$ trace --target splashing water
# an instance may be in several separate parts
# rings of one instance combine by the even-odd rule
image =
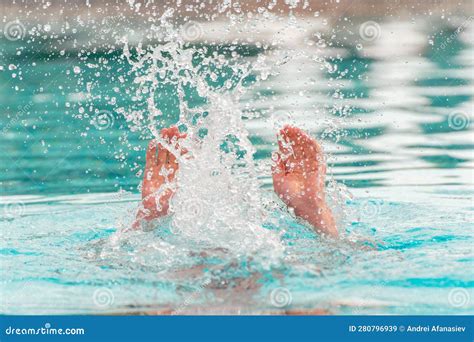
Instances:
[[[177,314],[214,306],[216,312],[260,313],[297,308],[319,308],[337,313],[455,313],[471,311],[472,276],[465,271],[472,262],[472,193],[465,185],[473,180],[469,170],[472,96],[466,92],[473,80],[463,70],[471,70],[472,20],[460,20],[460,30],[447,30],[449,40],[420,24],[379,20],[354,22],[349,18],[312,10],[306,1],[269,2],[255,7],[230,1],[201,5],[184,4],[157,8],[130,0],[117,14],[88,24],[79,14],[77,26],[88,28],[83,32],[67,23],[57,31],[73,35],[71,40],[55,33],[55,25],[31,27],[15,20],[9,27],[21,29],[8,38],[0,74],[17,94],[3,99],[17,112],[1,119],[6,158],[16,159],[0,174],[8,196],[3,201],[5,216],[1,219],[3,243],[0,254],[8,272],[1,278],[3,313],[69,312],[154,312],[170,308]],[[343,240],[336,243],[320,237],[309,227],[296,220],[273,193],[270,172],[277,130],[284,124],[296,124],[318,137],[325,148],[328,165],[327,196],[336,215]],[[167,146],[180,162],[176,182],[165,184],[176,191],[170,202],[170,214],[142,232],[129,229],[136,215],[146,142],[153,139],[165,145],[159,130],[174,124],[188,136],[179,143],[187,152],[183,155],[173,146]],[[32,90],[21,83],[25,75],[42,86]],[[58,75],[58,79],[43,80],[48,74]],[[140,20],[127,22],[135,14]],[[297,15],[306,9],[310,15]],[[369,241],[361,247],[356,241]],[[34,299],[24,293],[37,293]]]
[[[161,43],[144,48],[139,42],[137,49],[137,58],[133,58],[127,40],[123,38],[124,50],[123,54],[132,66],[132,71],[135,75],[133,82],[138,85],[135,94],[136,101],[146,102],[147,107],[141,111],[128,112],[123,108],[119,110],[133,125],[133,129],[150,132],[157,141],[167,146],[157,128],[157,122],[165,115],[154,98],[158,88],[169,86],[178,98],[179,118],[175,124],[187,133],[187,138],[181,144],[188,152],[182,157],[175,149],[171,149],[179,161],[180,168],[176,184],[170,185],[178,189],[170,203],[171,221],[171,231],[182,238],[198,241],[201,247],[224,248],[240,256],[257,251],[267,256],[278,257],[284,251],[278,232],[262,228],[271,213],[265,207],[260,183],[258,179],[261,169],[268,173],[270,166],[267,162],[258,166],[253,158],[256,150],[248,138],[249,133],[243,121],[243,114],[238,105],[248,89],[243,83],[252,74],[258,83],[276,71],[265,58],[262,54],[252,63],[233,52],[228,56],[214,52],[208,56],[206,47],[194,47],[188,44],[191,27],[176,28],[170,23],[174,10],[168,9],[159,20],[160,25],[151,27],[149,34]],[[196,106],[194,97],[200,98],[204,104]],[[330,70],[331,64],[324,63]],[[193,100],[191,106],[189,98]]]

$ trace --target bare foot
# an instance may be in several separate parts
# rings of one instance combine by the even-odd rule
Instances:
[[[149,144],[146,155],[146,164],[142,186],[142,205],[138,212],[133,228],[139,228],[142,221],[150,221],[165,215],[168,213],[169,205],[169,201],[175,190],[174,178],[179,168],[180,167],[174,154],[161,144],[153,140]],[[178,140],[186,137],[186,133],[180,133],[177,127],[163,128],[160,133],[162,137],[168,145],[175,149],[174,153],[183,154],[184,152],[178,144]]]
[[[296,215],[310,223],[318,232],[324,233],[337,238],[338,233],[332,213],[325,200],[325,184],[326,166],[323,157],[324,157],[322,149],[315,139],[314,139],[297,127],[286,126],[280,131],[279,140],[279,151],[274,154],[274,163],[272,171],[274,190],[285,203],[289,207],[293,208]]]

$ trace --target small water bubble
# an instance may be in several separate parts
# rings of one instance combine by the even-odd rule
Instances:
[[[78,66],[74,66],[73,70],[75,74],[79,74],[81,72],[81,68]]]

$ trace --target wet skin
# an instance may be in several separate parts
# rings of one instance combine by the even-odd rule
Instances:
[[[313,226],[317,232],[335,237],[339,236],[332,213],[325,200],[325,184],[326,166],[322,149],[316,140],[297,127],[286,126],[278,133],[278,141],[279,149],[273,156],[272,176],[274,189],[277,194],[286,205],[294,210],[295,215],[303,219]],[[180,133],[177,127],[163,128],[160,133],[167,145],[165,146],[153,140],[149,144],[146,156],[146,164],[142,186],[142,205],[139,210],[133,228],[139,228],[142,221],[150,221],[168,214],[169,208],[169,201],[176,189],[175,178],[179,165],[176,157],[185,153],[179,144],[179,140],[186,138],[186,134]]]

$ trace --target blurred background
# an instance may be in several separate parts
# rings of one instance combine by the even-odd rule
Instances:
[[[0,181],[3,195],[53,193],[111,192],[119,190],[136,191],[143,162],[143,145],[139,132],[132,132],[120,109],[131,112],[144,105],[134,99],[129,65],[123,59],[120,38],[126,35],[129,42],[156,43],[157,37],[147,34],[148,27],[155,24],[166,8],[174,8],[173,21],[178,26],[191,20],[187,39],[191,44],[208,46],[210,50],[217,51],[234,46],[238,54],[250,60],[277,48],[297,62],[283,65],[278,75],[257,86],[241,105],[262,112],[288,112],[291,117],[303,117],[301,124],[308,120],[318,122],[308,128],[327,140],[329,150],[336,159],[330,159],[336,179],[354,188],[393,184],[466,184],[472,178],[472,141],[469,129],[472,116],[472,2],[436,1],[421,2],[407,1],[283,1],[239,2],[228,0],[215,3],[180,1],[172,4],[150,1],[117,2],[113,1],[27,1],[1,2],[0,78],[1,167]],[[253,121],[248,123],[261,158],[268,157],[273,137],[272,128]],[[178,102],[170,87],[163,86],[157,95],[160,108],[166,112],[163,125],[175,122],[179,111]],[[257,16],[282,15],[286,17],[290,12],[302,29],[289,29],[282,20],[274,20],[271,25],[244,24],[230,28],[224,23],[234,20],[254,22]],[[314,55],[318,62],[307,70],[297,70],[298,49]],[[423,169],[432,174],[429,178],[423,173],[405,175],[407,169]],[[336,71],[319,70],[318,64],[330,63]],[[97,129],[97,117],[106,119]],[[450,123],[453,119],[462,121],[453,128]]]
[[[472,314],[473,264],[473,124],[474,27],[472,1],[351,1],[347,0],[193,1],[12,1],[0,3],[0,187],[2,208],[0,261],[4,270],[1,281],[2,313],[126,313],[179,308],[195,301],[198,309],[218,307],[214,313],[243,313],[284,312],[288,308],[321,309],[320,313],[371,314]],[[254,253],[250,263],[246,250],[208,257],[206,247],[163,228],[118,239],[122,227],[130,227],[138,205],[145,151],[152,130],[179,122],[183,111],[181,98],[186,98],[189,113],[206,102],[193,88],[179,94],[171,76],[184,75],[184,69],[168,74],[140,55],[154,47],[163,46],[169,61],[174,46],[179,47],[179,64],[189,56],[194,69],[206,76],[206,85],[238,108],[253,147],[258,180],[271,200],[270,154],[276,147],[275,131],[285,123],[298,125],[320,140],[328,157],[328,190],[345,240],[374,239],[377,251],[354,249],[351,244],[325,242],[282,210],[268,209],[272,220],[255,230],[256,235],[278,233],[285,251],[276,264],[268,265],[265,253]],[[255,246],[265,238],[239,239],[234,245],[222,228],[221,239],[239,248]],[[201,269],[206,262],[216,263],[217,268],[190,275],[182,270]],[[274,290],[283,288],[283,304],[274,301]],[[243,223],[241,233],[255,233]],[[249,215],[239,218],[245,223],[255,218]],[[249,204],[242,201],[227,211]]]

